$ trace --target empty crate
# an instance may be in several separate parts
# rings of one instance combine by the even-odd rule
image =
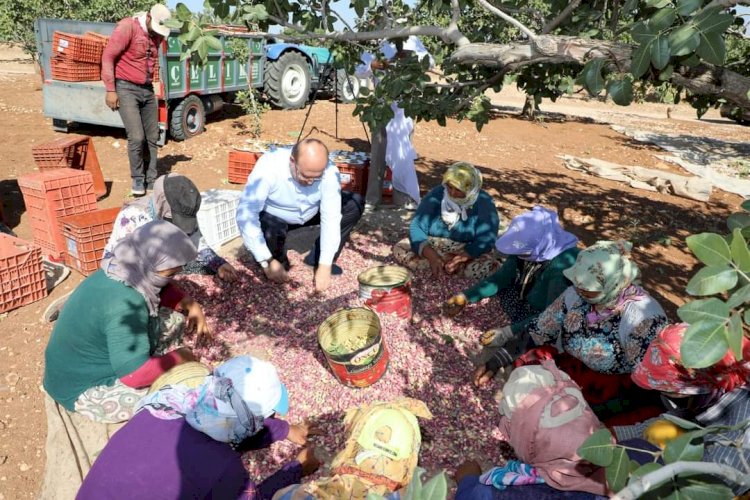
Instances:
[[[66,242],[66,250],[65,261],[68,266],[77,270],[86,277],[98,269],[103,252],[111,234],[115,220],[120,210],[119,206],[114,208],[97,210],[77,215],[61,218],[59,222]]]
[[[37,246],[12,236],[0,233],[0,313],[8,311],[34,302],[47,296],[46,278],[42,263],[41,249]]]
[[[25,205],[30,218],[35,244],[41,246],[43,253],[54,259],[62,259],[67,247],[59,223],[59,218],[97,210],[96,199],[91,172],[62,168],[48,171],[24,175],[18,178],[18,183],[23,195]]]
[[[95,192],[98,198],[104,196],[107,191],[96,152],[90,136],[74,134],[70,134],[50,142],[32,147],[32,155],[40,171],[66,167],[68,168],[83,169],[91,173]]]
[[[52,58],[50,63],[51,67],[52,79],[55,80],[75,82],[84,81],[97,81],[101,79],[101,68],[99,64],[86,63],[66,60],[58,58]]]
[[[202,193],[202,200],[200,209],[197,215],[199,227],[208,245],[212,247],[217,247],[240,235],[236,220],[236,212],[241,194],[241,191],[213,189]]]
[[[87,35],[79,35],[56,31],[53,36],[53,44],[52,46],[55,56],[67,61],[90,63],[97,65],[101,64],[102,54],[105,44],[99,37],[94,37]]]
[[[228,180],[230,183],[245,184],[257,161],[261,157],[263,153],[246,151],[238,151],[237,150],[229,152],[228,169]]]

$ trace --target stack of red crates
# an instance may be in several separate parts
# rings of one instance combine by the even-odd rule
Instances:
[[[42,248],[43,253],[55,260],[62,260],[67,248],[60,226],[59,219],[63,217],[92,211],[97,209],[95,193],[91,173],[73,169],[62,168],[48,171],[30,174],[19,177],[18,182],[22,192],[27,212],[29,213],[33,232],[34,243]]]
[[[79,35],[56,31],[53,36],[51,66],[52,78],[56,80],[71,81],[95,81],[101,79],[101,60],[104,47],[106,43],[101,38],[88,35]]]
[[[67,168],[84,169],[92,174],[95,192],[98,197],[103,197],[107,191],[95,149],[90,136],[70,134],[51,142],[38,145],[32,148],[32,155],[40,171],[61,168]]]
[[[65,258],[66,265],[75,269],[85,276],[90,275],[98,269],[103,252],[111,234],[115,220],[120,210],[119,206],[111,209],[103,209],[60,219],[60,223],[67,248]]]
[[[257,161],[263,154],[258,152],[242,151],[234,150],[229,153],[228,168],[228,183],[245,184]]]
[[[0,313],[8,311],[34,302],[42,299],[48,295],[44,270],[42,264],[42,255],[39,247],[12,236],[0,233]]]

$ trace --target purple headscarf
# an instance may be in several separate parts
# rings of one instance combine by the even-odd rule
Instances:
[[[542,262],[551,260],[569,248],[575,247],[578,241],[577,237],[566,231],[559,225],[557,212],[536,205],[531,211],[525,212],[513,218],[506,232],[499,237],[496,242],[496,247],[499,252],[508,255],[516,255],[526,260],[534,262]]]
[[[146,223],[116,245],[110,258],[102,260],[101,269],[112,279],[120,281],[137,290],[144,297],[151,316],[157,316],[160,300],[160,291],[170,282],[170,278],[162,276],[158,272],[182,266],[196,258],[197,251],[194,245],[186,234],[176,226],[168,222],[160,220]]]

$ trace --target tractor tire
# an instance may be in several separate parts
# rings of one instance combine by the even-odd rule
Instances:
[[[264,74],[264,91],[273,106],[283,109],[299,109],[304,107],[308,100],[311,88],[311,75],[307,60],[301,53],[291,51],[285,53],[275,61],[267,63]]]
[[[195,95],[190,95],[178,103],[172,111],[170,123],[170,136],[177,141],[184,141],[200,134],[204,131],[206,113],[203,103],[199,97]]]
[[[361,82],[355,75],[347,75],[345,71],[340,68],[337,72],[337,83],[336,96],[339,101],[343,103],[351,103],[355,101],[359,95]]]

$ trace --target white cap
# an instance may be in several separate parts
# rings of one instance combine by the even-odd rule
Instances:
[[[275,413],[285,415],[288,411],[288,396],[286,388],[280,381],[277,370],[273,364],[247,355],[243,355],[231,359],[215,368],[213,375],[231,379],[233,387],[238,391],[252,413],[266,418]]]
[[[169,9],[165,4],[158,4],[153,5],[149,12],[151,20],[149,27],[151,30],[165,38],[169,36],[171,29],[163,24],[165,21],[171,18],[171,13]]]

